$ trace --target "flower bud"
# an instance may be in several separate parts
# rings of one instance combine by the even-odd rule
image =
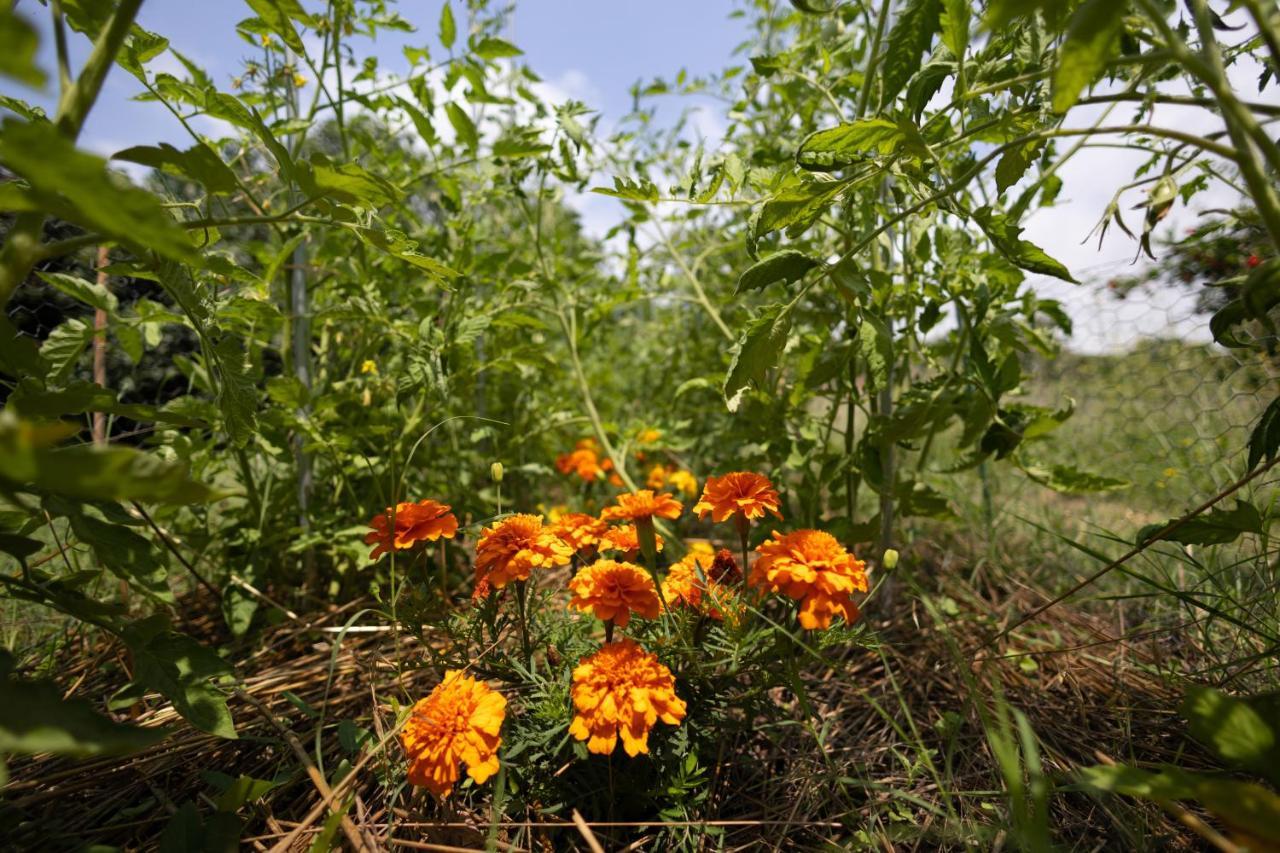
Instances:
[[[897,566],[899,559],[899,552],[894,549],[886,549],[882,558],[882,564],[886,570],[891,570]]]
[[[501,483],[504,475],[504,468],[501,462],[493,462],[490,469],[491,476],[494,482]]]

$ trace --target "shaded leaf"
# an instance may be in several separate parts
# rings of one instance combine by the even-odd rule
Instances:
[[[50,681],[20,681],[14,673],[14,661],[7,651],[0,649],[0,753],[33,754],[49,753],[77,758],[123,755],[143,749],[161,740],[169,734],[169,729],[141,728],[116,722],[94,710],[90,703],[77,699],[63,699],[61,689]]]
[[[983,207],[973,212],[972,216],[1000,253],[1017,266],[1028,271],[1052,276],[1073,283],[1077,283],[1066,267],[1032,243],[1021,239],[1022,228],[1008,221],[1004,215],[991,212],[991,208]]]
[[[5,120],[0,131],[0,160],[30,183],[31,189],[48,211],[136,247],[153,250],[173,260],[190,263],[196,260],[195,249],[184,230],[177,225],[152,194],[114,179],[108,173],[105,160],[77,149],[50,124],[21,122],[11,118]]]
[[[1126,6],[1125,0],[1085,0],[1071,16],[1065,37],[1058,53],[1057,63],[1051,81],[1052,105],[1055,112],[1064,113],[1074,105],[1083,90],[1095,79],[1118,48]]]
[[[898,123],[882,118],[874,118],[845,123],[836,127],[815,131],[804,138],[797,151],[796,158],[798,164],[807,169],[819,171],[843,168],[872,156],[893,154],[906,140],[906,135]]]
[[[941,23],[941,0],[909,0],[898,16],[889,35],[886,52],[881,64],[882,90],[880,104],[884,106],[892,102],[914,74],[920,69],[923,55],[929,48],[933,37],[939,30]]]
[[[1231,542],[1245,534],[1260,534],[1264,532],[1264,521],[1257,508],[1247,501],[1237,500],[1235,508],[1230,510],[1213,507],[1209,511],[1187,521],[1160,539],[1183,544],[1200,545],[1223,544]],[[1145,526],[1137,533],[1136,542],[1140,544],[1149,541],[1171,523],[1172,519],[1168,521]]]
[[[183,151],[167,143],[161,143],[157,146],[135,146],[116,153],[112,158],[136,163],[186,178],[202,185],[211,192],[229,193],[237,189],[236,177],[230,168],[206,145],[198,143]]]
[[[764,384],[767,371],[776,366],[788,339],[791,324],[790,305],[778,304],[767,305],[748,322],[734,348],[730,365],[722,390],[729,411],[736,412],[746,391],[753,385],[760,387]]]
[[[735,291],[735,295],[752,290],[758,290],[778,281],[788,284],[801,279],[812,268],[819,265],[819,261],[797,250],[783,250],[761,260],[741,274]]]

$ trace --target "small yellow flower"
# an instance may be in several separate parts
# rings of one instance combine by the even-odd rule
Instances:
[[[1178,471],[1176,468],[1168,467],[1163,471],[1163,475],[1166,479],[1170,479],[1178,475]]]
[[[293,84],[295,88],[302,88],[307,84],[308,80],[305,76],[299,73],[295,73],[293,77]]]
[[[372,374],[376,375],[379,373],[377,363],[373,360],[367,359],[362,362],[360,370],[362,374]]]
[[[667,476],[667,483],[690,499],[698,495],[698,483],[697,479],[690,471],[682,469],[678,469],[673,471]]]
[[[260,37],[262,47],[267,47],[271,46],[272,42],[272,37],[268,34],[262,34]]]

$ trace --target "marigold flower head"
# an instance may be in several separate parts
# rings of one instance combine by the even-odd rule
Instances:
[[[782,518],[779,512],[780,502],[778,494],[768,478],[753,472],[733,472],[717,477],[708,477],[701,498],[694,507],[700,519],[711,513],[714,522],[723,522],[731,516],[737,516],[746,521],[762,518],[767,510],[778,518]]]
[[[667,476],[667,483],[673,488],[682,493],[687,497],[692,498],[697,495],[697,479],[692,472],[682,469],[676,469],[671,471]]]
[[[594,516],[584,513],[564,513],[555,520],[551,528],[554,533],[575,552],[582,552],[597,546],[609,530],[607,523]]]
[[[586,443],[590,440],[579,441],[578,446],[571,452],[559,455],[556,460],[556,467],[564,475],[577,474],[584,482],[593,482],[603,477],[607,471],[613,468],[611,462],[607,459],[602,463],[593,442]]]
[[[630,639],[620,639],[581,659],[573,673],[571,694],[576,714],[568,732],[579,740],[586,740],[589,752],[606,755],[614,751],[620,734],[625,752],[632,757],[642,752],[648,753],[648,735],[658,720],[677,726],[686,715],[686,703],[676,695],[674,678],[668,668]]]
[[[662,595],[670,607],[683,606],[698,609],[702,602],[704,583],[698,576],[692,555],[687,554],[684,558],[672,565],[662,583]]]
[[[628,519],[633,521],[649,520],[656,516],[669,519],[676,519],[682,511],[682,504],[668,493],[657,493],[647,488],[632,493],[622,494],[617,497],[615,506],[606,507],[600,516],[606,520]]]
[[[639,553],[641,546],[635,525],[622,525],[609,528],[600,539],[598,548],[602,552],[614,551],[621,552],[625,560],[632,560]],[[662,537],[655,533],[655,545],[657,551],[663,551],[664,541]]]
[[[707,543],[695,542],[681,560],[672,565],[662,584],[663,595],[669,606],[686,606],[703,612],[712,619],[724,620],[726,610],[739,608],[740,602],[731,588],[715,578],[715,563],[718,557]]]
[[[573,595],[569,607],[585,612],[590,612],[603,621],[611,621],[619,627],[626,627],[633,612],[651,620],[658,617],[660,609],[660,602],[653,579],[644,569],[631,563],[603,559],[583,568],[570,581],[569,588]]]
[[[411,784],[423,786],[439,797],[446,797],[459,777],[459,764],[466,763],[468,775],[477,783],[483,783],[499,769],[498,749],[501,744],[500,730],[505,717],[506,699],[483,683],[457,670],[449,670],[440,684],[426,697],[415,703],[399,736],[409,760],[408,779]]]
[[[550,528],[543,525],[541,515],[516,514],[499,521],[484,531],[477,544],[476,559],[477,591],[483,586],[501,589],[513,580],[527,580],[533,568],[550,568],[569,563],[573,552]]]
[[[799,621],[804,629],[829,628],[833,616],[840,615],[848,624],[858,619],[859,611],[851,596],[856,591],[866,592],[868,588],[865,564],[851,554],[830,534],[815,530],[799,530],[784,535],[775,531],[770,539],[755,549],[761,555],[752,568],[750,584],[782,593],[800,602]]]
[[[653,444],[659,441],[662,436],[662,432],[654,428],[649,428],[641,430],[637,436],[637,443],[642,445]]]
[[[458,523],[449,506],[427,499],[416,503],[402,502],[371,519],[368,525],[372,528],[365,538],[365,543],[376,546],[370,555],[370,560],[377,560],[382,554],[394,550],[407,550],[420,541],[434,541],[442,537],[451,539],[456,535]]]
[[[738,584],[742,578],[742,570],[738,565],[733,553],[727,549],[721,549],[715,553],[710,567],[706,572],[709,579],[717,582],[734,585]]]
[[[649,472],[646,481],[646,486],[652,490],[657,490],[662,488],[667,482],[668,468],[662,465],[654,465]]]

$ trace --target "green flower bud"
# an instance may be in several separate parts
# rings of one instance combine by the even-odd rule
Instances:
[[[899,559],[899,552],[894,549],[886,549],[883,555],[882,564],[886,570],[890,570],[894,569],[898,563]]]
[[[501,462],[493,462],[490,469],[491,476],[494,482],[501,483],[504,475],[504,468]]]

